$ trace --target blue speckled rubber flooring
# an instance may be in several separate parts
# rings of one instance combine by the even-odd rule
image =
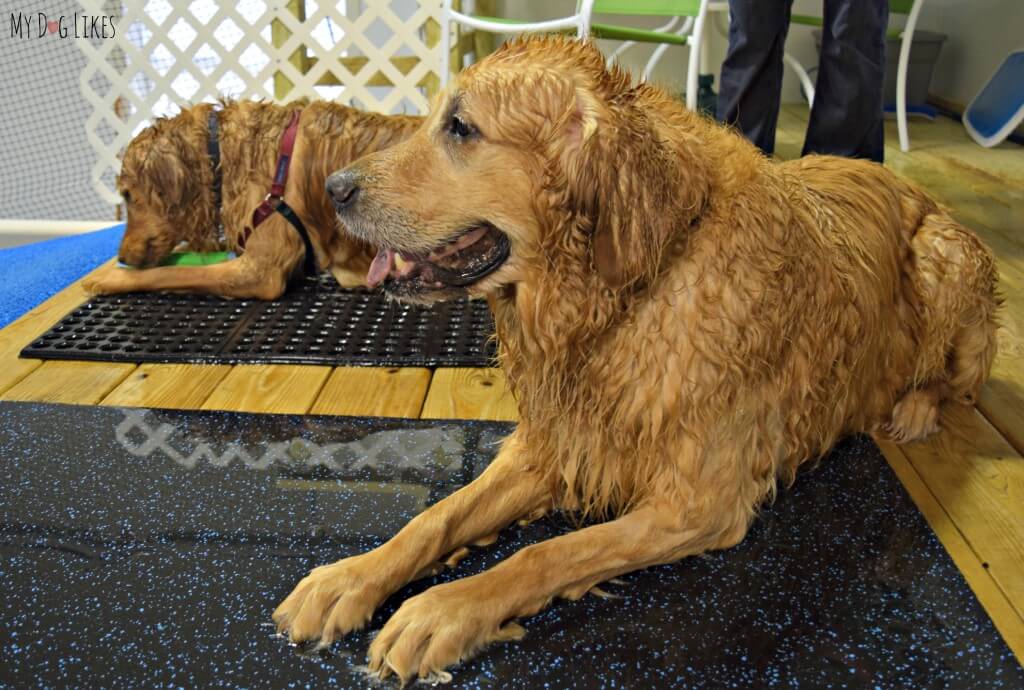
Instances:
[[[0,402],[0,683],[14,687],[366,687],[360,672],[371,631],[337,642],[328,654],[304,654],[274,635],[269,612],[310,567],[374,547],[422,509],[480,473],[510,425],[484,422],[445,422],[128,410]],[[454,671],[453,687],[496,688],[827,688],[1023,688],[1024,673],[874,445],[863,437],[848,440],[762,512],[747,539],[736,548],[629,575],[624,585],[606,585],[622,598],[560,602],[526,622],[526,640],[492,647]],[[481,571],[521,547],[571,528],[556,517],[506,531],[495,546],[475,550],[456,570],[414,584],[390,599],[370,624],[376,631],[404,598],[437,582]]]

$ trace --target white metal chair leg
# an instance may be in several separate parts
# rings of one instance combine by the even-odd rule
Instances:
[[[694,23],[694,29],[688,40],[690,51],[688,62],[686,96],[686,105],[691,111],[696,111],[697,105],[698,80],[700,68],[700,48],[704,33],[708,10],[708,0],[701,0],[699,11]]]
[[[636,44],[634,41],[626,41],[619,45],[606,59],[606,67],[611,68],[618,60],[622,53]]]
[[[902,33],[898,66],[896,91],[897,107],[897,119],[900,147],[904,153],[910,150],[907,116],[906,89],[907,73],[908,69],[910,52],[915,28],[920,11],[924,0],[915,0],[912,6]]]
[[[590,27],[593,11],[593,5],[595,0],[581,0],[577,5],[577,12],[576,17],[578,21],[578,29],[577,38],[584,39],[588,37],[590,33]]]
[[[809,107],[813,107],[815,88],[813,83],[808,73],[800,63],[788,53],[784,52],[783,57],[784,63],[793,69],[799,79],[807,97]]]

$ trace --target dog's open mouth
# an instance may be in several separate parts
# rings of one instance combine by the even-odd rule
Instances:
[[[467,287],[479,281],[499,268],[509,256],[510,242],[505,234],[490,224],[481,224],[460,234],[454,239],[427,253],[419,254],[385,248],[379,250],[367,274],[367,283],[371,288],[387,283],[387,287],[400,287],[403,292],[424,292],[449,288],[460,288]]]

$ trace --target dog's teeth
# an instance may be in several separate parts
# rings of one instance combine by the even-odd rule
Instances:
[[[404,277],[410,274],[417,265],[415,261],[403,257],[399,254],[396,254],[394,264],[393,275],[399,277]]]
[[[476,242],[486,234],[488,228],[477,228],[462,235],[448,242],[440,248],[433,251],[428,257],[429,260],[435,261],[452,255]]]

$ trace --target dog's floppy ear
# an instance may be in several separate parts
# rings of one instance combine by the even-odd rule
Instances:
[[[566,128],[568,160],[568,183],[577,212],[589,216],[592,227],[591,255],[594,267],[607,286],[618,289],[649,281],[658,271],[663,251],[675,233],[684,232],[693,217],[685,212],[695,208],[684,185],[689,175],[680,174],[682,163],[679,154],[660,139],[647,115],[628,93],[611,104],[602,102],[584,89],[576,88],[576,111],[571,114]]]
[[[190,162],[184,154],[183,145],[179,139],[169,137],[161,141],[154,142],[151,150],[147,152],[143,172],[166,205],[175,205],[190,202],[195,195],[195,185],[189,182],[195,177],[195,173],[185,174]]]

